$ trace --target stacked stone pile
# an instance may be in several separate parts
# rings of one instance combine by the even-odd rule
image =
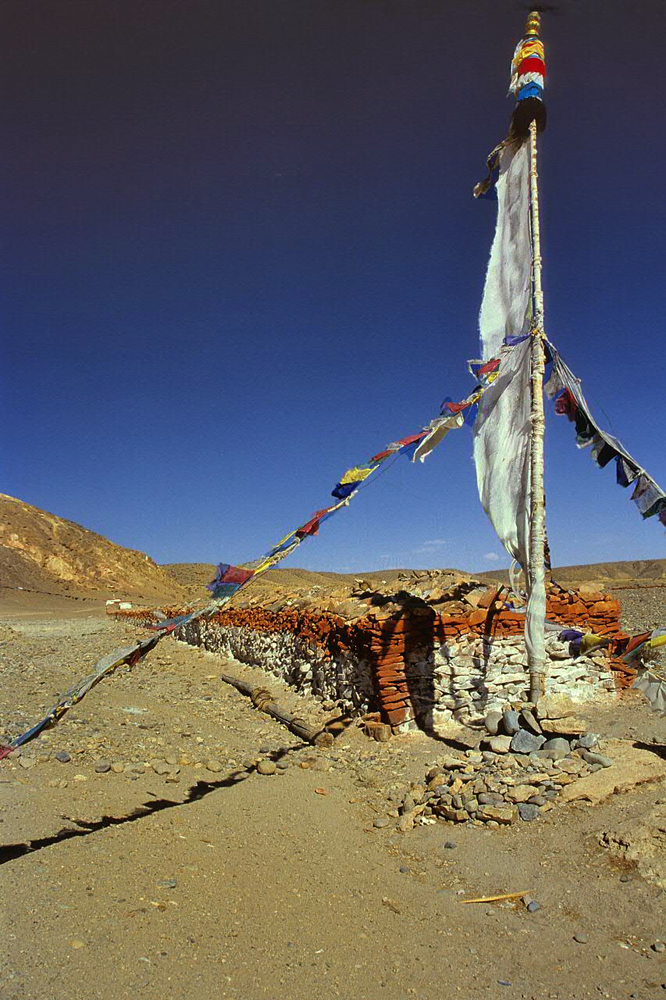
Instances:
[[[486,720],[488,736],[477,749],[443,756],[427,773],[424,783],[413,783],[407,792],[389,795],[399,831],[406,832],[419,822],[439,820],[446,822],[480,825],[496,828],[521,821],[533,821],[553,807],[563,787],[590,773],[612,765],[613,761],[599,751],[599,736],[584,731],[585,725],[570,717],[538,720],[529,706],[520,711],[490,712]]]

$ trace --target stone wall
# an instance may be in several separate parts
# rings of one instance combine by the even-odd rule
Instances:
[[[211,618],[191,621],[177,635],[185,642],[258,666],[303,692],[320,698],[330,707],[357,714],[378,710],[397,731],[417,725],[436,731],[453,720],[462,723],[479,722],[488,711],[501,710],[528,699],[529,680],[524,649],[524,615],[508,607],[495,589],[468,595],[458,614],[444,614],[431,605],[407,599],[402,607],[376,608],[370,602],[366,614],[353,620],[312,607],[271,610],[262,606],[223,609]],[[550,632],[547,642],[548,662],[547,694],[563,694],[578,702],[610,694],[631,679],[631,670],[613,658],[612,650],[599,650],[588,655],[573,655],[569,645]],[[620,603],[602,594],[581,594],[552,587],[548,595],[547,620],[610,638],[611,646],[626,639],[619,626]]]

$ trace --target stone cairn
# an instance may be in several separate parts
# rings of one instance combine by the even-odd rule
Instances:
[[[486,826],[494,829],[521,821],[532,821],[552,808],[563,787],[590,773],[612,765],[612,760],[599,752],[599,736],[584,731],[585,726],[570,715],[551,718],[558,710],[555,702],[544,698],[544,707],[537,718],[532,706],[488,713],[485,719],[486,738],[481,741],[479,748],[442,757],[427,773],[424,783],[414,783],[404,794],[388,793],[395,817],[398,809],[397,829],[406,833],[416,824],[438,821]]]

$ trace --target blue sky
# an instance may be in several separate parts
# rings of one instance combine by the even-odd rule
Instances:
[[[462,398],[473,386],[465,362],[478,354],[477,320],[496,207],[470,197],[489,150],[505,134],[512,106],[506,96],[509,61],[525,17],[518,3],[387,0],[177,0],[155,4],[26,1],[9,12],[3,133],[5,370],[2,379],[2,490],[165,561],[242,561],[256,557],[325,504],[340,473],[436,416],[443,396]],[[549,123],[540,146],[547,334],[579,377],[596,416],[662,484],[666,479],[663,443],[664,226],[661,49],[666,26],[664,4],[569,3],[544,18]],[[357,571],[394,566],[454,566],[473,571],[508,563],[477,500],[470,431],[452,432],[422,467],[401,459],[290,560],[311,569]],[[568,421],[552,417],[547,428],[548,525],[554,564],[665,556],[664,532],[655,519],[643,523],[628,495],[575,444]]]

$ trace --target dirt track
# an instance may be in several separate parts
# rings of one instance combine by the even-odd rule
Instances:
[[[29,767],[12,756],[0,764],[2,823],[0,994],[1,1000],[106,1000],[129,997],[193,1000],[201,996],[272,1000],[339,997],[359,998],[502,997],[575,999],[594,997],[654,999],[666,994],[665,954],[650,947],[665,937],[662,890],[599,845],[599,834],[630,821],[637,824],[665,793],[664,783],[650,783],[595,807],[574,805],[554,809],[545,820],[501,831],[436,824],[401,835],[391,826],[376,830],[372,821],[387,812],[386,791],[422,779],[425,768],[449,749],[418,734],[375,745],[350,727],[329,751],[311,750],[250,706],[249,701],[216,679],[221,661],[168,639],[142,665],[105,680],[52,731],[26,748]],[[3,641],[3,721],[6,738],[37,719],[58,692],[86,671],[91,661],[136,633],[91,611],[64,617],[34,610],[32,615],[10,613],[1,620],[18,633]],[[664,725],[633,697],[589,720],[622,737],[640,740],[651,754],[663,753]],[[463,905],[465,898],[524,890],[541,905],[533,914],[520,902]],[[314,722],[322,717],[317,706],[270,682],[279,699]],[[265,674],[230,663],[222,669],[265,681]],[[260,758],[277,764],[275,775],[260,775],[253,767]],[[94,770],[100,762],[124,766],[121,772]]]

